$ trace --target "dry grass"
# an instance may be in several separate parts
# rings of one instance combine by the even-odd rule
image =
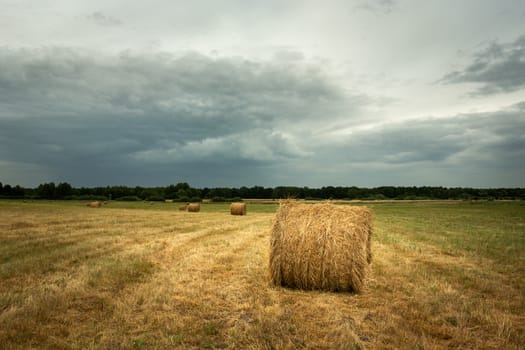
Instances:
[[[273,223],[271,231],[270,270],[272,281],[275,285],[310,290],[315,289],[333,291],[352,291],[359,292],[363,290],[371,259],[371,238],[372,230],[371,211],[364,207],[350,206],[340,206],[328,203],[310,204],[299,203],[291,200],[281,202]]]
[[[487,219],[491,212],[478,213],[466,206],[450,210],[458,216],[458,227],[445,226],[442,213],[433,208],[414,209],[411,205],[399,204],[394,211],[380,205],[374,207],[375,237],[371,279],[363,294],[303,291],[271,286],[267,278],[269,230],[273,215],[267,206],[251,207],[249,217],[230,216],[227,205],[203,205],[201,215],[195,216],[179,212],[174,205],[161,203],[157,209],[130,209],[105,207],[89,212],[83,205],[0,202],[0,349],[134,349],[206,349],[521,349],[525,341],[524,254],[522,249],[502,260],[482,250],[471,251],[458,243],[453,251],[439,241],[435,232],[441,232],[448,237],[469,237],[478,233],[463,229],[479,220],[493,231],[505,221],[505,233],[514,240],[508,251],[523,243],[525,207],[515,207],[513,211],[493,210],[493,226]],[[425,213],[433,218],[432,225],[421,225]],[[507,262],[514,267],[507,271]]]

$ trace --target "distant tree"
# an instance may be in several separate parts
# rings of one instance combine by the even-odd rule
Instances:
[[[16,186],[12,188],[11,193],[11,197],[16,198],[23,198],[25,195],[25,190],[21,186],[17,185]]]
[[[56,188],[54,183],[52,182],[48,183],[40,184],[37,189],[37,193],[40,198],[47,199],[55,199],[56,195]]]
[[[182,198],[186,199],[186,198],[190,197],[191,193],[190,192],[190,188],[189,184],[185,182],[182,182],[175,185],[174,189],[175,193],[178,198]]]
[[[164,195],[162,194],[162,190],[158,188],[145,188],[140,192],[139,197],[149,200],[154,200],[159,201],[164,200]]]
[[[361,194],[362,190],[357,187],[354,186],[347,189],[347,198],[352,199],[356,199],[361,198]]]
[[[303,192],[301,188],[292,186],[277,186],[279,187],[275,187],[273,191],[272,198],[301,198],[302,192]]]
[[[73,189],[71,185],[69,183],[65,182],[64,183],[60,183],[56,186],[55,191],[55,197],[58,199],[64,199],[64,198],[72,195],[73,193]]]
[[[201,198],[209,198],[209,195],[210,189],[206,187],[201,190]]]
[[[3,195],[7,197],[9,197],[11,194],[12,187],[8,184],[7,184],[3,186]]]
[[[177,190],[175,185],[171,184],[164,189],[164,197],[167,198],[172,199],[177,197]]]
[[[143,199],[137,196],[124,196],[122,197],[116,198],[117,201],[140,201]]]
[[[112,198],[117,198],[126,196],[130,196],[134,195],[134,190],[131,188],[124,186],[112,186],[106,190],[106,195],[107,195],[109,199],[110,194]]]
[[[187,182],[179,182],[181,183],[177,183],[176,187],[175,185],[175,190],[179,191],[180,190],[188,191],[191,187],[190,186]]]
[[[232,189],[228,188],[212,188],[208,193],[209,197],[212,198],[228,198],[232,197]]]

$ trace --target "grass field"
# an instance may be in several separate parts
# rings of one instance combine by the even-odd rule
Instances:
[[[173,348],[252,349],[524,349],[525,338],[525,202],[392,202],[367,204],[374,212],[374,230],[372,274],[363,294],[309,292],[273,287],[268,282],[269,230],[276,204],[248,204],[248,216],[230,216],[228,204],[203,204],[201,213],[178,212],[176,203],[111,203],[103,208],[93,209],[80,202],[40,202],[0,201],[0,349],[169,349]]]

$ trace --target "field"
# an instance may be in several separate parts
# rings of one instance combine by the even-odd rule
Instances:
[[[273,287],[268,282],[269,228],[277,205],[265,203],[249,204],[247,216],[230,216],[227,204],[203,204],[201,213],[179,212],[177,203],[111,203],[101,208],[87,208],[83,202],[43,202],[0,201],[0,349],[198,349],[523,349],[525,342],[525,202],[404,202],[366,203],[374,212],[374,226],[372,275],[363,294],[309,292]]]

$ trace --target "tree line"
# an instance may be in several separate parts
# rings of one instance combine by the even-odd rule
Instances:
[[[214,188],[193,188],[187,182],[182,182],[163,187],[137,187],[121,186],[89,187],[76,188],[65,182],[56,184],[53,182],[40,184],[37,188],[25,188],[18,185],[14,186],[0,183],[0,198],[27,199],[96,200],[138,200],[161,201],[167,199],[185,202],[206,199],[214,201],[223,201],[238,200],[243,198],[264,199],[294,198],[305,199],[358,199],[371,200],[394,199],[450,199],[473,200],[481,199],[488,200],[515,199],[525,200],[525,188],[472,188],[458,187],[450,188],[438,186],[384,186],[371,188],[336,186],[327,186],[316,188],[289,186],[265,187],[260,186],[231,188],[226,187]]]

